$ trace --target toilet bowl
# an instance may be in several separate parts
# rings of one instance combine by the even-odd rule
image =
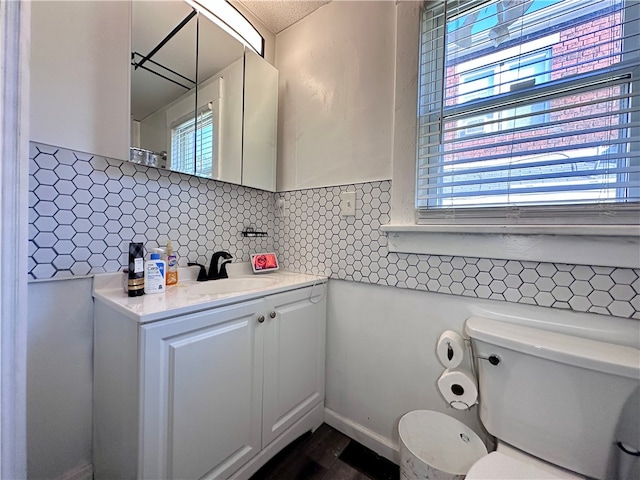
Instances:
[[[496,450],[481,458],[470,467],[465,478],[469,480],[533,480],[544,479],[583,480],[587,478],[554,465],[550,464],[503,443],[499,442]]]

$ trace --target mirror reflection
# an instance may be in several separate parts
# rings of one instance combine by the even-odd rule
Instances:
[[[200,15],[183,1],[133,1],[132,5],[131,102],[132,127],[131,132],[132,145],[130,160],[136,162],[235,183],[241,183],[242,169],[242,127],[243,63],[244,47],[207,18]]]

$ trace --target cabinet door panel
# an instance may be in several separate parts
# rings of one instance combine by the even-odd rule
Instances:
[[[265,354],[263,406],[263,446],[267,445],[299,419],[324,398],[325,318],[325,299],[318,294],[324,294],[325,285],[313,288],[314,298],[310,300],[312,287],[267,297],[266,308],[268,313],[275,312],[275,318],[267,317],[269,323],[265,333]]]
[[[257,307],[263,302],[257,301],[184,317],[176,321],[163,322],[142,328],[146,355],[144,373],[147,396],[144,400],[144,477],[169,478],[181,479],[202,477],[225,478],[261,450],[260,428],[262,383],[262,329],[256,328]]]

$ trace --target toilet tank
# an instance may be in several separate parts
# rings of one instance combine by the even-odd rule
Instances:
[[[612,319],[611,327],[602,330],[606,334],[598,335],[596,328],[589,334],[592,338],[574,335],[570,327],[555,328],[551,322],[533,322],[531,326],[521,319],[511,322],[475,316],[466,320],[465,333],[470,338],[478,378],[480,419],[489,433],[501,440],[539,458],[589,477],[600,479],[616,479],[620,463],[619,440],[640,450],[640,408],[627,408],[640,384],[640,322],[625,323],[618,343],[610,328],[621,319]],[[639,432],[632,438],[617,438],[626,432]],[[589,329],[575,329],[580,335]]]

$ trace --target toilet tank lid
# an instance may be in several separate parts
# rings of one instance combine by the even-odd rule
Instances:
[[[465,332],[468,337],[493,345],[524,353],[546,359],[606,373],[637,379],[640,375],[640,352],[637,348],[580,337],[491,319],[484,317],[474,316],[467,319],[465,323]]]

